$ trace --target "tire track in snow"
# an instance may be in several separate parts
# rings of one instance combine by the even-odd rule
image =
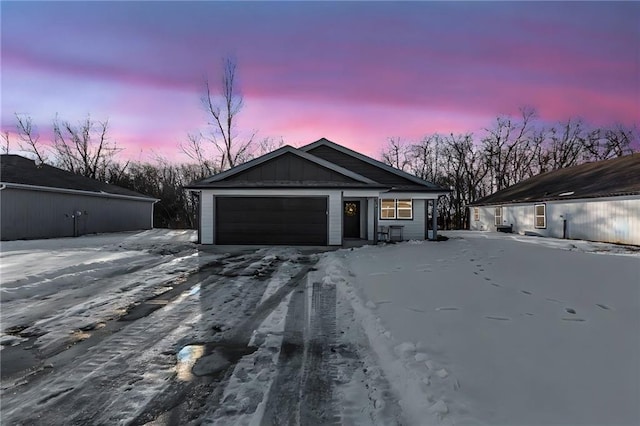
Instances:
[[[3,420],[15,419],[19,422],[38,423],[38,419],[45,418],[48,424],[93,423],[109,424],[125,421],[134,417],[158,394],[168,387],[174,374],[175,358],[175,342],[192,332],[192,326],[201,321],[201,302],[187,291],[176,300],[150,315],[129,324],[115,334],[104,339],[85,354],[85,360],[73,366],[56,371],[20,389],[11,389],[3,395]],[[230,288],[235,290],[246,277],[232,278],[223,275],[208,285],[214,289],[210,299],[216,300],[216,291],[222,295]],[[237,298],[240,304],[251,298],[248,293],[255,293],[253,299],[258,300],[264,285],[240,285],[246,291]],[[233,271],[241,274],[242,268],[257,259],[250,258],[236,265],[230,258],[226,263]],[[232,302],[226,309],[229,316],[237,315],[237,307]],[[220,310],[225,311],[225,303],[220,300]],[[204,276],[197,276],[198,281]]]
[[[335,361],[331,350],[335,345],[336,321],[336,290],[334,285],[325,285],[315,282],[310,287],[295,291],[290,303],[286,321],[283,342],[278,363],[278,374],[271,387],[261,425],[308,424],[340,424],[334,400],[334,384],[336,376]],[[307,303],[310,294],[312,303]]]

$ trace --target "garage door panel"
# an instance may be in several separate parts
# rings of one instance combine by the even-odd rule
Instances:
[[[216,197],[216,244],[275,244],[298,245],[327,245],[327,197]]]

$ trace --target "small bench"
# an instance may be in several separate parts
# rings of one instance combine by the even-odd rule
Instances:
[[[403,235],[403,230],[404,226],[396,225],[391,225],[389,231],[389,237],[390,241],[402,241],[404,240]]]

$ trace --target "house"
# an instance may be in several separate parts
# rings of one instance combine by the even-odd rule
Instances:
[[[596,241],[640,245],[640,152],[613,159],[585,164],[543,173],[481,199],[470,205],[470,230],[495,230],[498,226],[511,228],[512,232],[560,238],[580,239]]]
[[[430,226],[437,218],[437,199],[449,191],[323,138],[301,148],[286,146],[248,162],[190,185],[188,189],[200,194],[199,239],[202,244],[250,244],[319,245],[340,246],[347,240],[374,242],[380,238],[399,240],[437,238],[436,232],[429,233]]]
[[[76,236],[85,234],[150,229],[153,225],[153,205],[157,200],[133,191],[78,175],[16,155],[0,155],[0,239],[6,240],[52,238]]]

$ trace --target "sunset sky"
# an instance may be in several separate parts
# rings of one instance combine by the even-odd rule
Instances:
[[[259,137],[283,138],[285,143],[297,146],[325,137],[377,158],[388,137],[416,140],[431,132],[481,132],[500,114],[516,114],[521,106],[535,107],[541,119],[551,122],[579,116],[592,125],[619,123],[630,125],[640,122],[640,2],[611,2],[347,2],[2,2],[1,130],[15,130],[15,113],[30,114],[45,140],[55,114],[74,123],[89,114],[97,120],[110,119],[110,135],[124,150],[121,157],[149,161],[151,152],[184,162],[177,145],[189,134],[205,127],[207,118],[199,101],[206,75],[214,84],[220,79],[222,58],[229,54],[237,57],[240,85],[246,105],[237,123],[241,136],[257,131]]]

